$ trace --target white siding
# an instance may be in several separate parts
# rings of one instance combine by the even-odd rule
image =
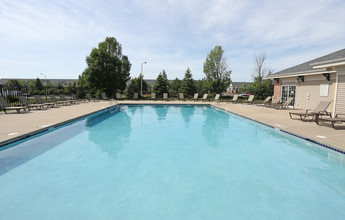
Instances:
[[[338,82],[337,90],[336,103],[335,110],[335,114],[339,114],[340,113],[345,114],[345,75],[339,75]]]

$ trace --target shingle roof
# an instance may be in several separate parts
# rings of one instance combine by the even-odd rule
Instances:
[[[327,55],[320,57],[304,63],[288,68],[270,75],[267,76],[274,76],[287,75],[299,73],[304,72],[315,71],[312,64],[329,61],[345,58],[345,49],[344,49],[337,51]]]

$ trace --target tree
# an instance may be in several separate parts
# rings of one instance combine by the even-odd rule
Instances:
[[[38,77],[35,82],[35,88],[38,90],[43,90],[43,86],[42,82]]]
[[[158,76],[154,85],[154,91],[157,95],[159,97],[163,97],[163,93],[167,93],[168,91],[168,85],[167,76],[165,72],[165,70],[164,69],[162,74],[161,72]]]
[[[104,42],[99,43],[97,48],[95,48],[91,51],[90,55],[86,57],[86,62],[88,66],[82,74],[83,85],[90,90],[95,93],[97,91],[101,91],[105,92],[108,97],[113,97],[116,91],[122,91],[126,88],[126,84],[130,77],[130,73],[131,65],[128,59],[128,57],[122,54],[122,47],[120,43],[113,37],[107,37]]]
[[[185,74],[184,78],[181,83],[181,85],[180,92],[185,93],[183,94],[187,97],[193,97],[193,96],[196,91],[196,89],[193,78],[192,77],[191,71],[190,71],[189,67],[188,67]]]
[[[274,72],[269,66],[266,66],[265,62],[267,58],[267,54],[264,52],[261,53],[255,56],[254,63],[254,68],[253,81],[256,81],[261,82],[267,74],[270,74]]]
[[[211,86],[209,81],[208,80],[204,78],[205,79],[200,80],[196,80],[195,82],[196,92],[200,94],[198,95],[206,94],[204,93],[209,93],[210,89]]]
[[[181,84],[181,79],[180,81],[177,77],[175,80],[174,79],[170,85],[169,90],[171,96],[177,96],[180,90]]]
[[[222,93],[228,87],[231,82],[230,75],[231,73],[230,69],[228,72],[227,68],[228,66],[226,57],[223,56],[224,52],[221,46],[216,46],[207,56],[206,60],[204,63],[204,72],[208,81],[210,82],[211,86],[211,92],[214,93]]]
[[[239,89],[239,92],[242,93],[246,92],[247,88],[247,85],[244,81]]]
[[[264,80],[264,77],[268,74],[269,74],[273,73],[273,69],[266,65],[265,63],[267,56],[265,52],[255,56],[254,62],[254,66],[253,83],[248,88],[248,92],[254,94],[256,98],[256,99],[260,99],[262,100],[269,96],[273,94],[273,85],[271,80]]]
[[[141,81],[143,76],[140,73],[140,76],[136,78],[133,78],[127,88],[127,95],[126,93],[127,98],[133,98],[134,93],[138,93],[140,97],[141,85]],[[143,93],[147,93],[148,85],[145,80],[142,81]]]

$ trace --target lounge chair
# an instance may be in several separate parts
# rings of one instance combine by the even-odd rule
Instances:
[[[25,98],[27,97],[22,96],[18,96],[21,101],[22,102],[24,106],[28,106],[29,109],[33,108],[40,109],[41,109],[45,107],[47,108],[49,106],[46,104],[30,104],[30,102]]]
[[[213,102],[216,103],[218,103],[219,102],[220,94],[216,94],[215,98]]]
[[[279,104],[281,99],[281,97],[275,97],[272,102],[268,102],[264,105],[267,107],[272,107],[276,104]]]
[[[156,93],[151,93],[151,100],[156,100]]]
[[[207,101],[208,95],[207,93],[203,95],[202,100],[203,101]]]
[[[179,93],[179,100],[183,100],[184,98],[184,94],[183,93]]]
[[[71,104],[75,104],[79,103],[79,101],[71,99],[68,100],[65,96],[66,95],[60,94],[60,100],[63,101],[69,102]]]
[[[107,101],[111,102],[109,103],[115,102],[113,103],[117,103],[117,100],[109,98],[108,98],[104,92],[101,93],[102,100]]]
[[[233,103],[237,103],[238,99],[238,94],[235,94],[232,99],[233,100],[229,100],[229,102]]]
[[[163,93],[163,98],[164,100],[168,100],[168,93]]]
[[[86,97],[90,102],[91,100],[95,102],[97,101],[101,101],[100,100],[93,98],[92,98],[90,93],[86,93]]]
[[[22,110],[26,111],[26,108],[29,112],[30,110],[31,109],[27,106],[13,106],[15,107],[10,106],[4,98],[0,96],[0,110],[3,110],[7,115],[7,111],[10,110],[16,110],[18,114],[19,112],[20,114],[20,110]]]
[[[56,105],[65,105],[72,104],[68,101],[61,101],[60,99],[60,101],[56,99],[57,98],[53,95],[49,95],[49,96],[54,103],[56,103]]]
[[[280,103],[276,104],[272,104],[271,107],[273,107],[277,109],[287,109],[291,104],[294,98],[293,97],[289,97],[284,103],[278,104]],[[294,106],[293,107],[294,109]]]
[[[319,121],[326,122],[330,122],[333,128],[336,129],[335,124],[337,123],[341,124],[341,123],[345,122],[345,114],[335,114],[337,115],[333,118],[319,118]]]
[[[134,99],[138,99],[138,93],[134,93],[133,98]]]
[[[265,100],[258,102],[256,102],[257,105],[266,106],[269,102],[271,100],[272,96],[268,96]]]
[[[252,104],[254,99],[254,95],[249,95],[248,99],[247,100],[243,100],[242,99],[241,104],[243,103],[248,104]]]
[[[306,118],[311,117],[311,120],[308,121],[314,121],[317,123],[318,123],[320,116],[327,116],[331,117],[331,115],[330,113],[326,111],[331,102],[329,101],[320,101],[319,103],[314,110],[307,109],[305,113],[289,112],[290,118],[293,119],[299,119],[303,121],[307,121]],[[292,115],[295,115],[300,117],[298,118],[293,118]]]
[[[198,93],[195,93],[193,99],[195,102],[198,98]]]
[[[78,99],[76,95],[75,94],[71,94],[72,100],[76,101],[77,102],[85,102],[89,100],[86,99]]]
[[[39,104],[45,104],[49,107],[53,107],[57,104],[56,103],[50,102],[45,103],[42,98],[41,96],[37,95],[34,96],[36,100]]]
[[[122,100],[122,95],[120,93],[116,93],[116,100]]]

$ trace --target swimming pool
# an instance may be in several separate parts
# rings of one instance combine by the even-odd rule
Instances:
[[[194,219],[345,219],[345,180],[344,155],[246,119],[208,106],[121,105],[112,109],[38,136],[0,151],[0,219]]]

